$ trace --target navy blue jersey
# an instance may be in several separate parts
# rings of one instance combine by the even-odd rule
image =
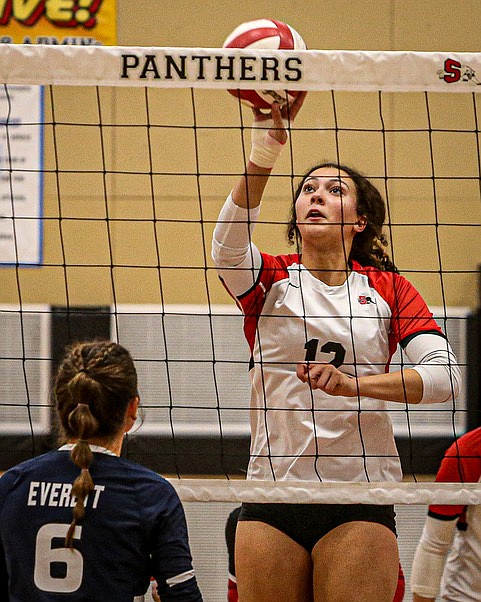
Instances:
[[[184,511],[172,484],[150,470],[91,445],[95,457],[89,469],[96,489],[86,498],[86,516],[75,529],[74,550],[64,548],[65,536],[72,519],[71,485],[80,472],[70,458],[68,449],[61,448],[23,463],[7,471],[0,479],[0,599],[12,602],[66,600],[132,602],[133,598],[146,592],[151,576],[157,580],[161,601],[202,601],[193,570]]]

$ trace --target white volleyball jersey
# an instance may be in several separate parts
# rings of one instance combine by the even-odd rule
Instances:
[[[441,332],[425,303],[412,285],[400,275],[371,268],[363,268],[353,261],[352,271],[343,286],[329,286],[316,278],[301,264],[298,254],[275,256],[262,254],[262,265],[253,288],[236,298],[245,315],[245,334],[252,352],[251,449],[248,478],[265,480],[354,481],[393,481],[401,479],[402,473],[386,402],[365,397],[355,398],[332,396],[319,390],[312,390],[296,376],[296,364],[305,361],[329,361],[350,376],[363,376],[387,372],[390,360],[398,344],[421,332]],[[236,289],[236,278],[245,278],[245,271],[233,269],[221,272],[226,286]]]
[[[431,505],[429,509],[429,515],[440,520],[457,520],[457,526],[451,549],[447,557],[441,588],[441,599],[453,602],[481,602],[481,505],[467,506],[451,505],[447,506]],[[447,450],[436,477],[436,482],[481,482],[481,427],[465,434]]]

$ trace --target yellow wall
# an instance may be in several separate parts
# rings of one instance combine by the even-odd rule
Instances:
[[[199,3],[188,0],[167,1],[157,0],[118,0],[118,28],[119,44],[132,45],[184,46],[218,47],[232,29],[240,23],[257,18],[272,18],[287,22],[302,33],[309,47],[317,49],[451,51],[478,52],[479,48],[481,6],[477,0],[379,0],[305,0],[294,2],[287,0],[245,0],[241,2],[230,0],[205,0]]]
[[[242,171],[242,148],[238,129],[239,119],[237,104],[226,92],[195,91],[197,132],[193,130],[192,98],[189,91],[149,91],[147,116],[144,90],[100,90],[103,121],[118,124],[100,133],[95,89],[55,88],[55,117],[62,125],[45,127],[45,193],[44,268],[0,269],[0,302],[71,304],[146,303],[223,303],[230,302],[212,269],[204,270],[205,256],[210,269],[210,239],[214,221],[235,176]],[[430,142],[428,133],[388,134],[385,139],[390,176],[416,175],[419,179],[404,181],[393,179],[385,192],[382,177],[384,172],[383,141],[378,133],[342,132],[338,140],[341,159],[373,177],[388,196],[395,262],[418,287],[430,305],[478,305],[476,267],[481,261],[481,204],[479,182],[457,180],[458,175],[473,177],[479,170],[475,136],[472,132],[457,135],[436,133],[436,174],[452,178],[434,183],[422,177],[430,173]],[[254,18],[271,17],[291,23],[302,35],[310,48],[327,49],[479,51],[481,8],[479,0],[450,1],[376,0],[271,1],[204,1],[118,0],[118,45],[218,47],[237,24]],[[292,137],[295,174],[300,174],[319,159],[336,158],[335,134],[307,128],[333,126],[332,99],[328,93],[310,93],[295,125],[307,131]],[[291,190],[291,178],[279,176],[270,182],[261,219],[277,223],[257,226],[256,241],[265,251],[285,252],[282,222],[286,220]],[[345,127],[379,128],[378,94],[338,94],[336,101],[338,117]],[[423,94],[396,98],[385,95],[384,119],[386,128],[426,124]],[[463,127],[473,122],[472,97],[440,99],[433,95],[431,110],[435,128]],[[287,152],[276,168],[277,174],[290,173],[290,156]],[[51,118],[51,104],[46,97],[46,117]],[[152,126],[150,142],[145,125],[148,119]],[[102,166],[117,174],[102,174]],[[434,220],[446,225],[433,228]],[[74,120],[84,126],[67,125]],[[242,115],[250,123],[248,110]]]

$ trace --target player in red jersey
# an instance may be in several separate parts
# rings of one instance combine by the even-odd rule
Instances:
[[[439,594],[443,600],[451,602],[476,602],[481,600],[481,506],[445,505],[430,505],[422,536],[417,548],[413,563],[411,578],[411,588],[413,592],[413,602],[433,602]],[[436,476],[436,482],[477,483],[481,481],[481,426],[465,434],[452,444],[446,453]]]
[[[63,443],[60,448],[11,468],[0,478],[0,592],[2,600],[48,602],[59,600],[99,602],[106,600],[129,602],[146,592],[152,574],[156,580],[162,601],[203,602],[192,565],[185,517],[181,502],[171,484],[155,472],[120,457],[123,438],[135,422],[139,400],[136,369],[128,350],[108,340],[74,344],[67,352],[57,374],[54,388],[57,415]]]
[[[305,98],[301,94],[289,108],[274,106],[268,116],[255,111],[251,153],[246,170],[225,202],[214,232],[213,257],[222,281],[245,314],[244,329],[251,351],[251,451],[247,478],[254,480],[343,481],[397,481],[402,477],[390,419],[386,411],[389,402],[426,403],[447,401],[457,394],[461,374],[451,349],[417,290],[396,271],[386,252],[382,230],[386,205],[376,188],[355,170],[331,163],[317,165],[306,174],[294,196],[288,235],[299,246],[296,254],[273,256],[258,250],[251,237],[270,172],[287,138],[286,118],[293,122]],[[356,601],[392,602],[396,586],[399,563],[393,506],[354,504],[242,504],[236,536],[236,574],[242,602],[268,602],[272,600],[344,602],[355,595]],[[398,344],[413,367],[389,372],[389,362]]]

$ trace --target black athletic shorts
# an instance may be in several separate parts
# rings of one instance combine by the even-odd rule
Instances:
[[[272,526],[284,533],[311,553],[313,548],[322,537],[338,526],[353,521],[364,521],[382,524],[396,534],[394,505],[340,504],[285,504],[277,503],[271,504],[243,503],[238,521],[260,521]]]
[[[235,576],[235,536],[239,514],[241,509],[240,505],[234,509],[229,515],[226,522],[225,529],[225,536],[228,553],[228,569],[230,574]]]

